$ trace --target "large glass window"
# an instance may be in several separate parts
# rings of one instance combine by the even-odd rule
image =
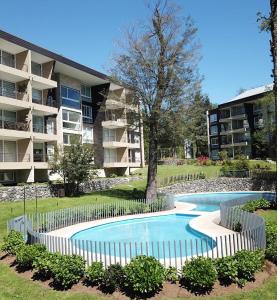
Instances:
[[[90,107],[92,106],[82,105],[83,121],[83,122],[88,123],[93,123],[92,111],[92,107]]]
[[[84,127],[83,130],[83,143],[93,143],[93,128],[91,127]]]
[[[215,135],[218,134],[218,127],[216,126],[212,126],[210,127],[211,135]]]
[[[0,50],[0,63],[7,66],[15,68],[15,56],[13,54],[3,51]]]
[[[0,183],[6,183],[15,182],[15,173],[11,171],[3,171],[5,172],[0,172]]]
[[[42,104],[42,91],[40,90],[34,89],[33,87],[32,92],[32,101],[35,103]]]
[[[31,73],[38,76],[42,76],[42,65],[38,63],[32,61],[31,64]]]
[[[210,120],[211,124],[212,122],[216,122],[217,120],[217,114],[211,114],[210,116]]]
[[[116,141],[116,131],[113,129],[108,129],[104,128],[103,131],[103,141],[106,142]]]
[[[218,138],[216,137],[212,138],[211,139],[211,145],[218,145]]]
[[[107,163],[117,162],[117,153],[116,149],[104,149],[104,162]]]
[[[34,114],[33,119],[33,131],[36,132],[40,133],[44,133],[44,117],[42,116],[35,116]]]
[[[75,89],[70,88],[65,86],[61,86],[61,90],[62,104],[64,106],[80,109],[80,91]]]
[[[17,162],[17,150],[16,141],[6,141],[1,140],[0,143],[0,161],[3,162]]]
[[[81,130],[81,123],[80,125],[81,119],[81,113],[65,110],[64,109],[62,114],[63,116],[63,128],[73,130]]]
[[[63,136],[63,141],[64,145],[69,145],[77,143],[81,142],[80,141],[81,136],[76,134],[72,134],[64,133]]]
[[[81,88],[81,96],[83,101],[86,101],[91,102],[91,88],[88,86],[82,85]]]
[[[12,82],[5,81],[1,81],[0,79],[0,96],[3,96],[11,98],[16,98],[16,84]]]

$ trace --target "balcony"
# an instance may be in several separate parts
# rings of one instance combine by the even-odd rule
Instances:
[[[5,80],[12,82],[17,82],[30,79],[29,78],[28,68],[27,64],[23,64],[21,69],[16,68],[15,64],[11,63],[4,62],[4,61],[0,59],[0,76],[1,78],[5,78]]]
[[[30,107],[29,98],[27,92],[25,92],[11,91],[4,88],[0,88],[0,104],[2,109],[7,110],[11,110],[16,111],[24,109],[29,109]]]
[[[110,149],[117,148],[126,148],[128,144],[126,138],[107,137],[105,137],[103,141],[103,147],[106,148],[112,148]]]
[[[31,167],[30,158],[30,154],[22,153],[1,153],[0,151],[0,169],[8,170],[23,169],[30,169]]]
[[[53,141],[57,141],[57,139],[56,130],[54,126],[46,126],[39,124],[33,124],[33,129],[34,141],[49,142]]]
[[[128,148],[132,149],[136,149],[140,148],[140,142],[139,140],[129,139],[128,142]]]
[[[32,99],[32,105],[35,112],[36,113],[43,116],[52,115],[58,114],[57,101],[51,97],[48,97],[44,102],[43,100],[39,101],[36,99]]]
[[[129,157],[129,167],[140,167],[141,165],[141,160],[135,159],[134,159],[131,157]]]
[[[34,151],[33,158],[34,168],[37,169],[49,169],[49,161],[50,163],[53,159],[53,155],[49,155],[44,153],[35,153],[35,149]]]
[[[129,166],[129,162],[127,158],[128,157],[125,157],[121,159],[114,159],[116,160],[109,159],[111,160],[106,160],[104,159],[103,167],[106,168],[114,168],[127,167]]]
[[[114,129],[119,128],[123,128],[127,126],[127,121],[126,119],[122,119],[118,118],[119,119],[113,119],[102,121],[102,126],[103,128]]]
[[[9,121],[5,120],[5,121],[0,122],[0,136],[6,138],[8,138],[12,140],[16,140],[30,138],[31,136],[29,129],[29,122],[23,122]]]

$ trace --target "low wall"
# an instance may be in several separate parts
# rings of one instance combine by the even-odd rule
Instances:
[[[245,191],[275,191],[275,183],[273,182],[269,184],[268,182],[260,180],[257,185],[257,182],[251,178],[238,178],[222,177],[217,178],[203,179],[187,182],[182,182],[178,183],[159,189],[159,191],[172,194],[192,193],[203,192],[212,192]]]
[[[36,184],[34,185],[19,186],[1,187],[0,190],[0,202],[18,201],[24,199],[24,194],[26,199],[35,199],[36,197],[41,198],[45,198],[56,197],[59,195],[59,191],[62,187],[62,185],[56,185]],[[85,183],[81,185],[81,191],[85,193],[96,191],[100,191],[107,190],[118,184],[122,184],[141,179],[138,177],[131,177],[129,178],[107,178],[95,179]]]

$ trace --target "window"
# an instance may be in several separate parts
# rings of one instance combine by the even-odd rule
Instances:
[[[117,162],[117,153],[116,149],[104,149],[104,162],[107,163]]]
[[[211,135],[215,135],[218,134],[218,127],[216,126],[212,126],[210,127]]]
[[[211,153],[211,158],[217,160],[215,159],[219,159],[219,157],[218,150],[212,150]]]
[[[38,76],[42,76],[42,65],[38,63],[32,61],[31,64],[31,73]]]
[[[0,50],[0,63],[7,66],[15,68],[15,55],[12,54],[7,52],[3,51]]]
[[[259,112],[261,111],[262,107],[261,103],[254,103],[253,107],[254,113]]]
[[[3,96],[11,98],[16,98],[16,84],[12,82],[5,81],[1,81],[0,79],[0,95]]]
[[[0,110],[0,128],[4,128],[4,127],[8,129],[14,129],[14,128],[16,121],[16,112],[12,111],[10,111]]]
[[[9,141],[1,140],[0,143],[0,162],[17,162],[17,146],[16,141]]]
[[[258,115],[260,116],[255,116],[254,119],[254,126],[257,127],[263,127],[263,119],[262,115]]]
[[[86,86],[82,85],[81,88],[81,96],[83,101],[86,101],[91,102],[91,88],[88,86]]]
[[[74,144],[80,142],[80,137],[82,136],[74,134],[70,134],[64,133],[63,136],[63,141],[64,145],[69,145]]]
[[[218,139],[216,136],[215,138],[211,138],[211,145],[218,145]]]
[[[40,90],[34,89],[33,87],[32,92],[32,101],[35,103],[42,104],[42,91]]]
[[[88,123],[93,123],[92,111],[92,107],[90,107],[92,106],[82,105],[83,121],[83,122]]]
[[[211,114],[210,117],[210,123],[218,121],[217,120],[217,114]]]
[[[33,131],[36,132],[40,133],[44,133],[44,117],[42,116],[37,116],[33,115]]]
[[[34,143],[33,146],[33,156],[34,162],[41,162],[45,161],[44,148],[44,143]]]
[[[0,183],[4,183],[15,182],[15,173],[11,171],[10,172],[4,171],[6,172],[0,172]]]
[[[61,86],[61,91],[62,105],[64,106],[80,109],[80,91],[65,86]]]
[[[65,110],[64,109],[62,113],[63,117],[63,128],[66,129],[78,131],[81,130],[81,113]]]
[[[103,131],[103,141],[106,142],[116,141],[116,131],[113,129],[108,129],[104,128]]]
[[[245,114],[245,111],[244,106],[234,106],[236,107],[232,107],[232,116],[241,115],[241,114]]]
[[[93,143],[93,128],[91,127],[84,127],[83,130],[83,143]]]

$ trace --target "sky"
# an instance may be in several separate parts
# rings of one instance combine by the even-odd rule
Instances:
[[[0,29],[46,48],[106,74],[112,62],[112,56],[116,49],[117,45],[116,41],[122,37],[124,29],[135,21],[144,20],[149,13],[145,0],[25,0],[14,0],[1,3]],[[261,12],[267,15],[269,11],[269,0],[175,0],[174,2],[181,6],[183,16],[190,15],[198,29],[197,38],[202,45],[200,52],[202,58],[199,64],[199,72],[204,78],[202,84],[203,93],[207,94],[213,103],[221,103],[228,100],[237,95],[239,88],[248,89],[272,82],[271,73],[272,66],[269,48],[269,33],[260,32],[257,21],[257,12]]]

